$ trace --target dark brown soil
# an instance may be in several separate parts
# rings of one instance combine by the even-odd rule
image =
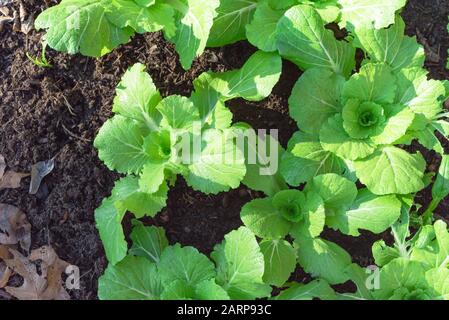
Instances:
[[[49,243],[55,248],[60,257],[81,268],[81,289],[70,292],[73,299],[96,299],[97,281],[107,264],[94,222],[93,211],[110,192],[117,175],[111,172],[99,161],[92,142],[99,128],[111,115],[111,104],[114,94],[114,89],[125,70],[135,62],[144,63],[163,95],[178,94],[189,95],[192,89],[192,80],[206,70],[223,71],[240,67],[254,50],[248,43],[242,42],[219,49],[207,50],[194,64],[193,68],[187,72],[182,69],[172,46],[166,43],[160,33],[137,36],[128,44],[99,60],[57,53],[51,50],[48,54],[54,68],[44,69],[34,66],[25,56],[26,51],[38,56],[40,50],[39,43],[41,35],[33,31],[28,36],[12,30],[11,25],[6,25],[0,36],[0,151],[11,168],[20,171],[28,171],[33,163],[56,156],[56,168],[45,180],[36,196],[27,194],[28,179],[24,180],[20,189],[0,191],[0,202],[14,205],[25,211],[32,226],[32,249]],[[184,245],[193,245],[206,254],[231,230],[241,225],[239,214],[241,206],[249,200],[260,195],[243,187],[237,190],[215,196],[205,195],[188,188],[183,180],[179,179],[175,187],[170,190],[167,208],[155,218],[146,221],[165,227],[171,243],[179,242]],[[403,13],[409,35],[418,34],[419,41],[425,45],[429,57],[426,65],[434,79],[449,79],[449,73],[445,67],[449,39],[446,28],[449,11],[449,1],[412,0]],[[237,121],[246,121],[256,128],[275,128],[280,130],[280,142],[285,145],[292,133],[297,130],[294,123],[288,116],[287,99],[301,72],[289,62],[284,62],[284,71],[281,80],[270,97],[259,103],[236,100],[229,103]],[[344,237],[328,230],[325,237],[339,243],[352,254],[357,262],[365,266],[372,263],[370,246],[379,237],[365,233],[359,238]],[[27,11],[38,13],[45,5],[28,0]],[[432,153],[426,153],[427,160],[435,168],[439,159]],[[429,191],[420,195],[423,203],[428,203]],[[442,214],[449,206],[446,201],[438,210]],[[295,278],[301,280],[306,276],[299,269]]]

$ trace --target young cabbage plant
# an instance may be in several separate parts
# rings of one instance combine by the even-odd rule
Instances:
[[[178,175],[182,175],[190,187],[205,193],[214,194],[238,187],[244,178],[250,186],[257,179],[256,170],[247,170],[243,151],[237,144],[235,137],[235,129],[232,125],[232,113],[225,107],[224,102],[237,97],[255,101],[260,100],[268,96],[279,78],[281,70],[281,60],[276,54],[256,52],[241,69],[218,74],[212,73],[203,73],[194,83],[195,91],[190,98],[175,95],[163,98],[142,64],[136,64],[126,72],[117,88],[117,95],[114,100],[113,111],[115,115],[102,126],[93,144],[98,150],[99,157],[110,169],[126,175],[117,182],[110,197],[104,200],[101,207],[97,209],[95,215],[98,228],[105,247],[106,254],[110,262],[117,263],[126,256],[126,243],[121,224],[124,214],[129,211],[140,217],[145,215],[154,216],[166,205],[168,186],[174,184]]]
[[[163,31],[167,40],[174,43],[183,67],[189,69],[195,57],[199,55],[204,51],[217,9],[220,4],[219,0],[72,0],[62,0],[59,4],[46,10],[39,15],[35,22],[36,30],[43,29],[47,31],[45,38],[51,48],[72,54],[79,52],[84,55],[94,57],[99,57],[108,53],[120,45],[128,42],[135,33],[141,33]]]
[[[224,240],[214,248],[210,259],[192,247],[182,247],[178,244],[169,245],[163,229],[154,226],[148,227],[135,220],[131,237],[133,244],[126,257],[116,265],[110,264],[99,280],[98,294],[100,299],[106,300],[110,299],[157,300],[189,299],[206,300],[252,299],[266,297],[271,294],[271,287],[263,282],[264,268],[264,258],[255,236],[246,228],[242,227],[226,235]]]
[[[398,16],[396,24],[387,29],[369,31],[365,28],[355,29],[356,40],[354,48],[348,43],[338,41],[325,30],[321,34],[321,45],[302,37],[292,41],[294,34],[304,34],[314,32],[306,24],[291,18],[300,14],[314,17],[314,22],[322,24],[318,13],[309,7],[299,6],[288,10],[278,27],[293,24],[279,40],[280,51],[306,70],[296,84],[289,100],[290,114],[296,121],[300,130],[291,140],[281,163],[281,171],[289,185],[297,186],[319,174],[351,172],[375,194],[410,194],[423,189],[426,184],[425,168],[426,164],[420,153],[411,154],[396,146],[417,141],[427,148],[443,153],[443,149],[434,132],[438,131],[448,136],[448,123],[444,120],[443,103],[446,96],[444,82],[427,79],[427,73],[422,67],[423,60],[422,49],[415,41],[402,35],[404,25]],[[350,75],[354,62],[353,50],[357,46],[366,49],[367,58],[357,73]],[[305,169],[294,170],[300,166]]]
[[[325,23],[337,22],[341,28],[352,29],[356,27],[366,26],[377,29],[386,27],[394,22],[395,13],[405,6],[405,0],[383,0],[377,1],[361,0],[248,0],[221,0],[217,12],[208,42],[208,46],[218,47],[246,39],[260,50],[271,52],[277,51],[276,41],[278,34],[283,31],[277,30],[277,25],[287,10],[298,5],[307,5],[316,10]],[[306,15],[298,15],[297,18],[306,22],[310,17]]]

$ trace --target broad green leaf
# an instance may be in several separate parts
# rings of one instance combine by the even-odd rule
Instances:
[[[229,190],[231,188],[237,188],[246,174],[245,159],[240,149],[236,147],[231,135],[215,129],[208,129],[202,133],[202,148],[201,152],[191,165],[189,165],[189,172],[185,177],[187,183],[195,189],[207,193],[216,193]]]
[[[433,300],[449,300],[449,269],[436,269],[436,268],[427,271],[425,275],[426,280],[429,286],[432,290],[434,295]]]
[[[215,279],[211,279],[209,280],[205,280],[201,282],[196,286],[195,291],[195,299],[204,300],[229,300],[229,297],[227,293],[222,287],[217,284],[216,285]]]
[[[165,285],[164,290],[161,295],[161,300],[191,300],[194,298],[195,294],[194,286],[190,285],[187,281],[181,280],[175,280],[170,282]]]
[[[146,227],[139,220],[134,220],[133,223],[134,227],[130,235],[133,244],[128,253],[132,255],[145,257],[155,263],[159,263],[161,255],[163,251],[168,245],[168,241],[165,234],[165,230],[160,227],[150,226]]]
[[[312,134],[318,134],[322,125],[329,117],[341,112],[342,108],[340,101],[340,97],[343,87],[345,79],[341,76],[327,69],[319,68],[313,68],[305,71],[293,88],[292,93],[289,99],[289,109],[291,117],[297,122],[299,128],[303,131]]]
[[[144,7],[148,7],[153,6],[156,2],[156,0],[134,0],[134,2],[135,2],[140,6]]]
[[[445,197],[449,195],[449,155],[444,155],[443,154],[442,159],[436,178],[435,182],[432,188],[432,198],[441,200],[445,198]]]
[[[425,118],[426,122],[431,122],[442,109],[442,102],[438,99],[446,93],[444,84],[440,81],[430,79],[429,81],[427,78],[427,70],[420,68],[409,68],[407,69],[403,69],[396,75],[397,77],[398,89],[395,101],[411,108],[413,112]],[[419,130],[424,128],[415,128]]]
[[[406,0],[378,0],[374,1],[370,0],[338,0],[338,2],[341,7],[341,17],[340,26],[351,29],[363,26],[379,29],[387,27],[395,22],[395,13],[406,5]]]
[[[142,257],[128,256],[115,266],[110,264],[98,281],[98,295],[100,300],[158,300],[163,290],[159,275],[155,264]]]
[[[374,243],[372,248],[372,252],[376,265],[381,267],[387,264],[393,260],[400,257],[400,252],[395,248],[386,245],[386,244],[383,240],[379,240]]]
[[[374,102],[381,105],[393,103],[396,93],[397,86],[396,83],[396,79],[392,72],[392,70],[387,64],[374,63],[370,63],[362,66],[359,72],[355,74],[344,84],[343,91],[343,97],[346,99],[357,99],[361,101],[367,101]]]
[[[266,2],[263,2],[258,5],[253,18],[251,22],[246,26],[246,34],[249,42],[261,50],[268,52],[272,52],[277,50],[276,41],[277,33],[277,25],[284,12],[283,10],[276,10],[271,8]]]
[[[46,29],[48,33],[43,37],[50,47],[56,50],[73,54],[79,52],[86,56],[99,57],[108,53],[121,44],[127,43],[133,33],[132,28],[118,28],[108,17],[107,12],[107,8],[110,4],[110,0],[63,0],[61,3],[46,10],[37,17],[35,24],[35,29]]]
[[[152,32],[160,31],[164,28],[168,28],[172,33],[175,28],[174,21],[174,12],[173,8],[166,4],[162,3],[158,3],[151,6],[142,6],[137,3],[137,1],[121,0],[109,0],[110,4],[106,5],[108,19],[118,27],[124,29],[122,28],[130,27],[139,33]]]
[[[364,26],[355,30],[355,45],[362,48],[367,54],[371,62],[387,63],[392,69],[394,73],[402,69],[410,67],[423,67],[425,58],[424,49],[418,43],[414,37],[409,37],[405,35],[405,24],[401,17],[397,15],[394,24],[387,29],[375,29],[370,26]]]
[[[157,129],[160,116],[155,108],[162,98],[153,81],[149,74],[145,72],[145,65],[138,63],[134,65],[125,73],[116,89],[116,96],[114,100],[113,112],[120,114],[122,116],[139,121],[147,125],[150,130],[154,130]]]
[[[198,250],[192,247],[182,247],[177,243],[176,245],[167,247],[162,253],[158,265],[158,270],[161,280],[164,285],[167,285],[176,280],[184,281],[191,286],[195,286],[205,280],[212,279],[215,275],[214,265],[206,256],[198,252]]]
[[[241,98],[251,101],[259,101],[269,96],[273,88],[279,80],[282,69],[282,63],[281,59],[277,54],[258,51],[248,59],[241,69],[220,73],[205,72],[192,82],[195,90],[191,98],[197,108],[199,108],[201,118],[203,122],[211,124],[217,116],[216,109],[219,108],[224,109],[223,102],[235,98]],[[230,115],[224,118],[233,118]]]
[[[166,206],[168,187],[166,183],[162,183],[158,190],[153,193],[148,193],[141,190],[139,184],[138,178],[133,176],[128,176],[123,178],[117,182],[112,192],[113,197],[116,199],[116,206],[121,209],[125,209],[135,214],[138,219],[144,216],[148,216],[153,217]]]
[[[121,173],[138,173],[149,159],[144,150],[143,145],[144,137],[147,132],[139,126],[136,121],[117,115],[110,119],[103,125],[94,141],[94,145],[98,150],[98,156],[106,165],[111,170],[115,170]]]
[[[220,0],[220,5],[217,10],[218,14],[214,20],[213,24],[207,44],[210,47],[219,47],[236,42],[240,40],[244,40],[246,37],[246,26],[250,23],[258,4],[259,0]]]
[[[164,171],[166,166],[162,163],[148,163],[144,165],[141,175],[139,179],[139,186],[142,191],[146,193],[154,193],[158,191],[160,187],[163,183],[165,179]]]
[[[343,128],[343,120],[341,115],[338,114],[333,117],[328,119],[327,123],[323,125],[320,131],[320,141],[324,150],[332,152],[342,158],[350,160],[355,160],[364,158],[372,154],[376,149],[376,145],[369,139],[357,139],[351,138]]]
[[[272,136],[267,134],[264,138],[258,135],[257,141],[255,142],[248,141],[246,151],[244,154],[246,155],[246,174],[242,182],[244,184],[252,190],[264,192],[267,196],[272,196],[280,191],[288,188],[286,183],[279,170],[279,166],[281,162],[281,158],[285,151],[276,139]],[[250,128],[250,131],[256,136],[255,131]],[[249,159],[251,154],[255,156],[253,159]]]
[[[198,55],[202,54],[206,46],[213,23],[213,20],[217,13],[216,10],[220,4],[219,0],[210,0],[206,1],[200,0],[179,0],[175,2],[177,11],[175,14],[176,27],[176,31],[174,35],[168,35],[171,42],[173,42],[180,57],[181,63],[184,69],[189,70],[193,61]]]
[[[353,182],[337,174],[330,173],[317,176],[306,186],[306,190],[312,191],[318,194],[323,199],[326,209],[326,213],[332,214],[339,209],[345,209],[350,207],[357,196],[357,187]]]
[[[188,98],[177,95],[172,95],[162,100],[157,107],[157,109],[162,115],[161,127],[168,127],[172,129],[183,129],[188,130],[192,129],[194,121],[200,121],[198,109],[194,105]]]
[[[411,125],[415,117],[414,113],[409,109],[401,105],[397,105],[393,106],[390,106],[390,114],[388,114],[388,117],[383,125],[382,132],[376,136],[370,137],[377,145],[385,144],[385,145],[393,143],[405,135],[407,130]]]
[[[354,68],[355,64],[355,49],[349,43],[336,40],[332,31],[325,29],[324,22],[318,13],[313,7],[306,5],[298,5],[288,10],[279,22],[277,31],[278,35],[277,40],[277,46],[280,53],[283,57],[295,63],[301,68],[305,70],[315,67],[322,67],[344,76],[349,76]]]
[[[274,286],[281,287],[287,281],[291,274],[295,270],[296,264],[296,254],[295,250],[291,245],[291,244],[284,240],[263,240],[260,244],[260,249],[264,256],[265,265],[265,269],[263,278],[264,282]]]
[[[343,283],[348,280],[348,276],[344,271],[347,266],[351,263],[351,257],[347,252],[336,244],[332,242],[318,238],[313,239],[307,238],[297,238],[296,241],[299,247],[297,253],[299,263],[307,273],[309,273],[314,277],[319,277],[324,279],[331,284],[336,284]]]
[[[334,291],[325,280],[318,279],[310,282],[306,284],[294,283],[291,284],[288,289],[282,291],[279,295],[274,298],[276,300],[313,300],[314,298],[318,298],[321,300],[335,300],[336,296]]]
[[[403,258],[399,258],[392,261],[381,269],[380,274],[380,284],[379,289],[373,291],[374,297],[379,300],[384,300],[389,299],[400,300],[405,299],[408,295],[411,300],[419,298],[412,295],[418,290],[422,293],[422,289],[426,290],[426,282],[424,276],[425,271],[420,263],[415,261],[411,261]]]
[[[278,54],[256,51],[245,63],[241,69],[216,74],[215,76],[227,84],[225,88],[221,90],[217,87],[217,91],[221,93],[225,100],[240,98],[251,101],[259,101],[269,96],[280,77],[282,69],[282,61]]]
[[[268,296],[271,292],[271,287],[263,283],[264,265],[264,258],[254,235],[248,228],[242,227],[237,230],[231,232],[226,235],[223,243],[215,247],[211,255],[217,266],[217,283],[223,287],[228,293],[231,299],[254,299]]]
[[[332,173],[341,174],[344,170],[345,165],[341,159],[337,157],[332,153],[323,149],[317,137],[297,131],[290,140],[287,153],[286,151],[281,159],[280,171],[288,183],[293,186],[299,186],[301,183],[306,182],[321,174]]]
[[[365,184],[372,193],[380,195],[391,194],[408,194],[417,192],[425,187],[423,180],[426,163],[423,157],[420,153],[414,154],[410,154],[400,148],[392,147],[385,147],[377,151],[368,158],[354,162],[357,176],[363,184]]]
[[[99,232],[104,248],[107,259],[111,264],[115,264],[122,260],[126,255],[128,247],[124,234],[121,222],[126,211],[125,209],[118,209],[115,205],[115,201],[114,196],[110,198],[104,199],[100,207],[95,210],[95,218],[96,226]]]
[[[291,223],[282,216],[278,209],[274,207],[270,198],[266,198],[264,199],[255,199],[244,205],[241,211],[241,218],[244,223],[253,233],[262,238],[276,239],[281,238],[287,235],[291,227]]]
[[[363,189],[358,195],[356,200],[349,210],[345,211],[338,211],[335,216],[328,217],[327,222],[331,227],[338,229],[343,233],[353,236],[359,236],[359,229],[368,230],[374,233],[378,234],[388,229],[393,223],[397,221],[401,213],[401,203],[394,195],[386,196],[377,196],[373,194],[366,189]]]
[[[350,280],[356,285],[357,289],[356,293],[349,293],[341,294],[342,298],[348,300],[354,299],[352,300],[373,300],[372,294],[368,288],[371,284],[367,283],[368,277],[371,273],[368,273],[369,269],[360,267],[358,264],[353,263],[346,267],[345,272],[348,276]],[[373,275],[376,276],[376,274]],[[373,279],[375,281],[377,280]]]
[[[304,237],[311,237],[313,238],[319,236],[322,232],[325,226],[325,221],[326,217],[325,208],[323,200],[317,193],[313,192],[308,192],[305,197],[305,201],[301,207],[303,217],[302,221],[293,224],[290,234],[292,236],[295,238]]]

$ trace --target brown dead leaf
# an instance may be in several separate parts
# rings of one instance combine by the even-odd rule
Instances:
[[[0,203],[0,244],[9,245],[20,244],[21,248],[28,252],[31,244],[31,226],[27,219],[25,214],[21,210],[14,206]]]
[[[36,194],[44,177],[48,175],[54,169],[55,163],[55,158],[53,158],[48,160],[39,162],[35,164],[32,166],[31,175],[31,179],[29,191],[30,194]]]
[[[1,155],[0,156],[0,179],[2,178],[5,172],[6,166],[5,158]]]
[[[22,179],[29,176],[31,174],[24,173],[20,173],[12,171],[7,171],[0,179],[0,190],[9,188],[12,189],[18,188],[20,187],[20,183]]]
[[[12,271],[4,262],[0,262],[0,288],[2,288],[6,286],[12,273]]]
[[[62,285],[62,279],[61,275],[70,264],[65,261],[61,260],[50,246],[44,246],[31,252],[30,256],[27,258],[14,249],[8,248],[13,257],[4,260],[5,264],[24,279],[21,287],[5,287],[6,292],[20,300],[66,300],[70,298],[67,292]],[[40,267],[40,273],[38,273],[36,266],[33,262],[36,262],[41,260]]]

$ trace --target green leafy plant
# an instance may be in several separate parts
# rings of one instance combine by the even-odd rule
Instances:
[[[36,29],[47,29],[45,38],[51,48],[72,54],[79,52],[85,56],[99,57],[108,53],[121,44],[127,43],[132,35],[140,33],[163,31],[166,38],[175,45],[180,56],[182,67],[189,69],[194,58],[203,52],[220,0],[210,0],[206,1],[198,0],[63,0],[61,3],[42,12],[35,21]]]
[[[350,29],[368,25],[377,29],[389,26],[394,22],[395,12],[405,6],[406,0],[385,0],[377,1],[361,0],[267,0],[221,0],[217,12],[208,42],[208,46],[218,47],[241,40],[246,39],[261,50],[270,52],[277,51],[276,39],[278,35],[282,36],[282,31],[278,30],[277,25],[287,10],[299,4],[307,5],[317,10],[317,12],[326,23],[337,22],[340,27]],[[297,19],[306,21],[310,18],[306,15],[297,15]]]
[[[444,135],[448,135],[443,104],[446,94],[443,82],[428,79],[422,65],[423,61],[422,48],[411,39],[402,35],[404,25],[398,16],[396,24],[387,29],[374,30],[363,27],[354,30],[355,39],[352,43],[337,41],[329,31],[324,29],[324,23],[317,12],[309,6],[296,6],[286,12],[277,26],[282,33],[278,38],[278,47],[282,55],[291,60],[306,71],[295,85],[289,101],[290,113],[297,123],[301,131],[293,136],[281,165],[281,171],[289,185],[297,186],[321,173],[342,173],[346,171],[359,179],[373,194],[409,194],[422,190],[426,186],[425,161],[420,153],[411,154],[396,146],[416,140],[427,148],[443,153],[443,149],[434,132],[438,131]],[[354,52],[356,46],[366,50],[367,57],[358,72],[350,75],[355,65]],[[298,19],[297,16],[308,16],[309,20]],[[304,37],[294,37],[300,33]],[[301,166],[305,170],[295,170]]]
[[[103,201],[101,207],[96,210],[96,221],[109,261],[116,263],[126,255],[126,244],[121,224],[124,214],[129,211],[140,217],[145,215],[153,216],[165,206],[168,192],[168,185],[174,184],[178,175],[182,175],[189,186],[205,193],[214,194],[238,187],[243,180],[250,185],[257,179],[256,170],[251,169],[247,172],[244,153],[237,145],[234,136],[236,128],[232,126],[232,114],[224,105],[225,101],[238,97],[254,101],[260,100],[268,96],[279,78],[281,70],[281,59],[272,53],[256,52],[241,69],[218,74],[206,72],[193,82],[195,90],[190,98],[174,95],[163,99],[142,64],[136,64],[126,72],[117,88],[117,95],[114,101],[113,111],[116,115],[106,122],[100,130],[93,145],[98,149],[99,157],[110,169],[126,175],[116,183],[111,196]]]
[[[42,48],[41,57],[35,57],[31,56],[27,51],[26,54],[27,58],[34,64],[39,67],[46,68],[51,68],[52,66],[48,60],[46,56],[46,49],[47,45],[44,41],[44,43],[42,43]]]

